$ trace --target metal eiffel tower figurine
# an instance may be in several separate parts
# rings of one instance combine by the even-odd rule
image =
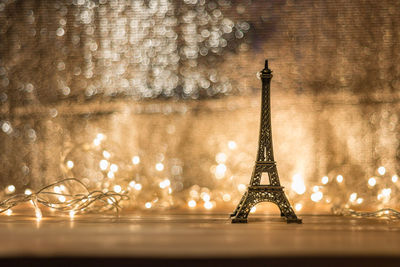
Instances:
[[[232,223],[246,223],[251,208],[261,202],[270,202],[274,203],[279,207],[282,217],[286,217],[288,223],[302,223],[302,220],[297,217],[290,204],[286,196],[280,183],[276,165],[274,160],[272,140],[270,105],[270,84],[272,77],[272,72],[268,67],[268,60],[265,60],[265,67],[261,72],[262,86],[261,115],[259,143],[257,158],[248,188],[235,210],[231,215]],[[261,175],[266,172],[268,174],[270,185],[261,185]]]

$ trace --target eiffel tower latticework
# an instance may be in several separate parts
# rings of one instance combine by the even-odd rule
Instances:
[[[262,89],[261,112],[260,127],[259,144],[257,157],[249,185],[246,192],[245,192],[235,210],[231,215],[232,223],[246,223],[251,208],[261,202],[270,202],[274,203],[280,208],[281,216],[286,218],[288,223],[302,223],[302,220],[297,217],[286,196],[280,183],[275,160],[274,159],[272,139],[271,121],[270,90],[270,84],[272,77],[272,72],[268,67],[268,59],[265,62],[265,68],[261,71]],[[268,173],[270,185],[262,185],[261,182],[262,173]]]

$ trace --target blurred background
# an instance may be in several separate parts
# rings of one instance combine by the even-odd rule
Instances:
[[[376,210],[384,207],[399,208],[400,134],[399,118],[400,104],[400,1],[291,0],[255,1],[223,0],[74,0],[56,1],[34,0],[0,0],[0,195],[2,199],[28,189],[33,191],[61,178],[76,177],[93,189],[108,190],[127,193],[131,200],[123,202],[124,208],[135,210],[199,211],[231,212],[246,189],[256,157],[258,141],[261,82],[257,74],[263,67],[264,60],[268,58],[274,74],[271,87],[273,143],[280,179],[297,213],[324,213],[336,209]]]

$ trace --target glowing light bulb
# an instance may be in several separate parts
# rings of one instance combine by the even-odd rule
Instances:
[[[98,133],[96,137],[98,139],[101,141],[105,139],[105,135],[101,133]]]
[[[170,186],[170,180],[168,179],[167,179],[163,180],[163,181],[159,183],[159,187],[163,189],[169,186]]]
[[[72,169],[74,166],[74,162],[70,160],[68,161],[67,162],[67,167],[68,169]]]
[[[391,190],[390,188],[385,188],[382,190],[382,194],[383,196],[388,198],[389,196],[390,198]]]
[[[117,172],[118,170],[118,166],[115,164],[111,164],[110,169],[112,172]]]
[[[55,186],[53,190],[54,190],[55,193],[60,194],[61,194],[61,188],[59,186]]]
[[[237,145],[235,141],[229,141],[228,144],[228,148],[232,150],[235,150],[237,147]]]
[[[213,208],[213,204],[210,202],[205,202],[204,204],[204,208],[208,210],[212,209]]]
[[[381,166],[378,168],[378,172],[380,175],[384,175],[386,172],[386,171],[385,167]]]
[[[201,198],[204,200],[202,201],[209,202],[210,200],[210,195],[207,193],[203,192],[202,194],[201,192]]]
[[[132,180],[132,181],[129,182],[129,186],[133,188],[134,188],[134,187],[136,183],[136,182]]]
[[[336,179],[338,183],[342,183],[343,181],[343,176],[342,175],[338,175],[336,178]]]
[[[42,214],[39,208],[36,207],[35,210],[35,215],[37,220],[41,220],[42,218]]]
[[[8,216],[11,216],[12,215],[12,211],[13,210],[9,209],[4,213]]]
[[[350,198],[351,203],[352,202],[356,201],[357,197],[357,192],[356,194],[355,192],[351,194],[349,200]]]
[[[146,208],[149,209],[153,206],[152,205],[150,202],[146,202],[145,205]]]
[[[243,184],[239,184],[238,187],[239,192],[242,193],[245,191],[246,191],[247,187],[247,186]]]
[[[300,211],[302,209],[303,205],[300,203],[296,203],[295,205],[295,209],[296,211]]]
[[[319,190],[319,186],[314,186],[313,188],[313,192],[318,192]]]
[[[115,178],[115,176],[114,172],[110,171],[107,173],[107,177],[111,179]]]
[[[75,211],[74,210],[70,210],[72,211],[69,211],[69,215],[71,219],[73,219],[75,215]]]
[[[59,196],[58,199],[60,202],[64,203],[66,200],[65,196]]]
[[[224,194],[223,197],[223,201],[227,202],[231,200],[231,195],[229,194]]]
[[[195,200],[191,200],[188,202],[188,206],[191,208],[197,207],[196,206],[197,204]]]
[[[132,159],[132,163],[135,165],[139,164],[140,162],[140,157],[138,156],[134,156]]]
[[[256,211],[256,207],[254,206],[250,209],[250,213],[255,213]]]
[[[326,176],[324,176],[324,178],[323,176],[321,180],[322,184],[327,184],[329,182],[329,178]]]
[[[368,185],[372,187],[374,187],[376,184],[376,179],[373,177],[371,177],[368,181]]]
[[[101,170],[106,170],[108,167],[109,163],[108,161],[103,159],[103,161],[102,159],[99,163],[99,166]]]
[[[120,193],[122,191],[122,187],[119,185],[115,185],[113,188],[116,193]]]
[[[227,169],[225,164],[221,164],[217,165],[217,166],[215,170],[215,177],[218,179],[222,179],[225,175],[225,173]]]
[[[29,189],[25,189],[24,194],[27,195],[31,195],[32,193],[33,192]]]
[[[220,152],[220,154],[219,152],[216,156],[216,162],[220,164],[225,163],[227,159],[227,157],[225,153]]]
[[[140,191],[142,189],[142,185],[140,183],[136,183],[138,184],[135,184],[134,188],[136,189],[134,190]]]
[[[115,199],[112,197],[111,197],[107,199],[107,202],[111,205],[113,205],[115,203]]]
[[[157,171],[163,171],[164,169],[164,165],[161,163],[157,163],[155,167]]]
[[[292,182],[291,187],[296,193],[300,195],[305,193],[306,189],[303,178],[302,177],[300,174],[295,174],[292,178]]]
[[[93,140],[93,144],[96,146],[99,146],[101,142],[100,140],[96,138],[96,139]]]
[[[323,193],[319,191],[314,193],[311,195],[311,200],[315,202],[319,202],[322,198],[323,197]]]
[[[363,202],[363,198],[358,198],[356,202],[358,203],[356,204],[361,204]]]
[[[111,155],[110,154],[108,151],[104,150],[103,153],[104,158],[109,159]]]
[[[14,193],[16,189],[14,185],[9,185],[8,187],[7,185],[6,192],[8,194]]]
[[[393,183],[396,183],[398,180],[398,176],[397,175],[393,175],[391,179]]]

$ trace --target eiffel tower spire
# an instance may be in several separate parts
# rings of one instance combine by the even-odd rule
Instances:
[[[274,159],[272,139],[271,118],[270,95],[270,85],[272,77],[273,77],[272,72],[268,67],[268,59],[265,62],[265,67],[261,72],[262,87],[261,108],[260,130],[259,137],[259,144],[257,157],[249,185],[241,200],[235,210],[231,215],[232,223],[246,223],[251,208],[261,202],[271,202],[277,205],[281,212],[281,216],[286,218],[288,223],[301,223],[302,219],[298,219],[287,198],[280,183],[276,163]],[[264,172],[268,173],[269,185],[261,185],[261,177]]]

